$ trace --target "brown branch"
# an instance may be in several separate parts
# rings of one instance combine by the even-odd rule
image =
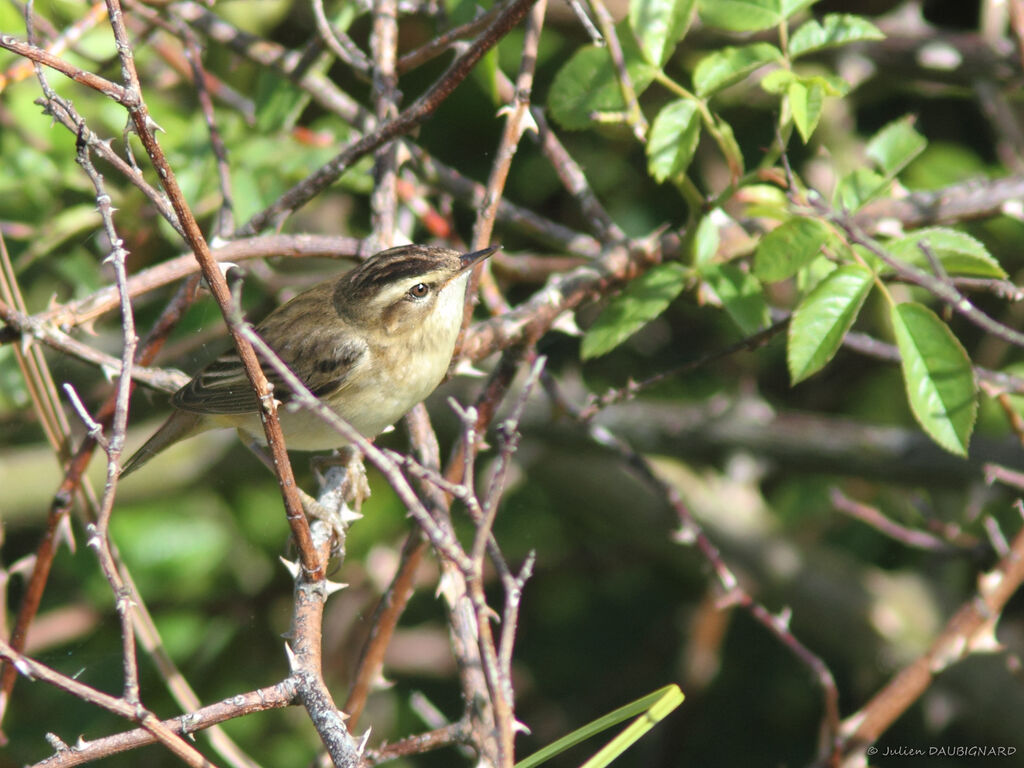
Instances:
[[[342,236],[273,234],[232,241],[213,250],[212,254],[217,262],[236,262],[266,258],[355,258],[368,252],[363,240]],[[68,302],[32,316],[34,321],[64,327],[86,324],[118,306],[118,296],[115,286],[108,286],[82,298]],[[129,296],[135,298],[172,282],[199,272],[200,268],[192,253],[165,261],[139,272],[128,279],[127,288]]]
[[[211,764],[193,747],[139,704],[111,696],[59,673],[15,651],[7,642],[0,638],[0,658],[12,665],[18,672],[27,677],[45,682],[85,701],[100,707],[118,716],[138,723],[152,735],[154,741],[158,741],[188,765],[198,768],[213,768]]]
[[[472,20],[449,30],[433,38],[419,48],[403,55],[397,62],[397,70],[399,74],[403,74],[442,54],[452,46],[455,41],[476,34],[494,19],[501,10],[500,6],[496,6]]]
[[[381,123],[395,119],[398,114],[398,80],[395,68],[398,41],[397,0],[373,0],[373,29],[370,42],[373,60],[373,85],[376,119]],[[392,142],[380,146],[375,153],[374,173],[375,181],[371,195],[372,227],[375,238],[375,249],[384,249],[393,246],[397,220],[397,195],[398,143]]]
[[[228,721],[248,714],[286,707],[294,703],[296,692],[296,682],[294,677],[290,677],[277,684],[242,694],[235,694],[218,702],[163,721],[162,725],[170,732],[178,735],[195,734]],[[70,768],[155,743],[158,739],[144,727],[120,733],[83,742],[57,752],[52,756],[36,764],[32,768]]]
[[[812,672],[822,691],[823,711],[821,723],[822,745],[819,760],[838,767],[839,743],[839,693],[834,679],[826,663],[802,643],[789,629],[789,614],[785,611],[779,615],[773,614],[756,601],[741,585],[739,580],[672,484],[661,478],[648,459],[603,425],[591,423],[588,428],[589,437],[597,444],[615,453],[666,501],[678,515],[680,526],[675,538],[679,543],[694,546],[711,568],[721,592],[719,607],[723,608],[738,605],[745,609],[772,634]],[[561,395],[553,379],[547,375],[543,380],[549,395],[567,412],[577,417],[580,410]]]
[[[18,39],[12,35],[0,33],[0,47],[25,58],[57,71],[72,80],[88,87],[127,107],[134,106],[137,96],[127,89],[91,72],[79,68],[44,49]]]
[[[992,180],[972,180],[933,190],[911,192],[904,197],[879,199],[868,203],[853,216],[854,223],[868,232],[877,232],[879,224],[887,220],[896,219],[904,228],[911,229],[932,225],[956,223],[972,220],[999,216],[1011,205],[1017,205],[1024,196],[1024,175],[1014,175]]]
[[[547,5],[546,0],[539,0],[530,12],[527,19],[519,72],[513,93],[506,108],[507,116],[502,136],[495,154],[485,191],[473,228],[472,245],[473,250],[487,247],[491,241],[495,219],[511,165],[523,133],[529,129],[529,108],[539,41]],[[485,302],[493,315],[506,312],[509,306],[500,292],[487,264],[481,264],[471,273],[467,295],[472,298],[477,295],[478,286],[482,287]],[[473,300],[468,300],[464,311],[463,326],[468,325],[473,313]]]
[[[443,76],[409,107],[396,117],[350,145],[306,179],[285,192],[277,201],[250,219],[236,234],[247,235],[255,234],[267,227],[277,226],[288,214],[302,206],[329,186],[352,164],[388,141],[410,131],[433,113],[465,78],[483,55],[524,18],[535,0],[510,0],[504,9],[463,55],[456,59]]]
[[[177,183],[175,175],[153,133],[153,123],[141,94],[141,88],[134,64],[132,49],[124,24],[119,0],[107,0],[109,16],[122,66],[122,75],[133,97],[126,105],[136,131],[146,150],[169,197],[184,231],[186,240],[199,262],[205,278],[224,316],[251,385],[261,404],[264,429],[268,446],[274,458],[279,486],[289,522],[304,564],[314,579],[323,579],[323,571],[315,556],[308,524],[303,513],[291,465],[285,448],[275,400],[255,353],[241,330],[242,320],[236,311],[224,276],[213,258],[208,245]]]
[[[876,529],[884,535],[909,547],[945,554],[964,551],[932,534],[903,526],[887,517],[878,509],[851,499],[836,488],[831,488],[830,493],[830,500],[835,509]]]
[[[996,625],[1007,603],[1024,582],[1024,527],[1013,540],[1010,550],[992,570],[979,576],[977,593],[963,604],[950,619],[928,650],[896,675],[859,710],[844,720],[840,745],[845,758],[861,754],[883,734],[927,689],[937,675],[959,661],[975,653],[991,652],[1001,648],[995,636]]]
[[[323,678],[322,647],[322,629],[324,605],[333,588],[325,578],[312,578],[307,568],[299,568],[297,563],[295,570],[294,604],[289,646],[289,659],[296,686],[296,694],[306,709],[335,766],[339,768],[356,768],[360,765],[362,747],[355,742],[345,724],[346,717],[338,709]],[[333,531],[325,523],[318,521],[313,526],[313,539],[320,561],[318,571],[322,573],[330,556]]]

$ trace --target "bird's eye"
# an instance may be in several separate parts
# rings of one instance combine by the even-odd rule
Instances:
[[[429,292],[429,287],[424,283],[417,283],[409,289],[409,296],[417,299],[424,298]]]

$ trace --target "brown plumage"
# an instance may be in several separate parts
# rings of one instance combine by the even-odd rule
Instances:
[[[352,270],[307,289],[268,315],[255,329],[307,387],[364,436],[374,437],[432,392],[447,371],[461,324],[469,268],[496,251],[495,247],[464,255],[446,248],[412,245],[382,251]],[[258,402],[236,352],[232,350],[217,358],[170,398],[175,409],[165,423],[125,464],[122,475],[135,470],[171,444],[212,428],[233,427],[248,441],[264,442]],[[278,412],[288,447],[303,450],[325,450],[345,445],[344,439],[314,414],[304,410]],[[293,397],[290,389],[270,366],[263,366],[277,400],[285,404]]]

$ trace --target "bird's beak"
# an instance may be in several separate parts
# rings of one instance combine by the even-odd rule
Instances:
[[[473,267],[491,255],[501,247],[496,245],[481,250],[465,254],[460,257],[461,264],[460,269],[460,274]]]

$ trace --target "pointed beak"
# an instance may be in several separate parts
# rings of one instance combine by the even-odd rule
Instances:
[[[496,245],[481,250],[465,254],[460,257],[461,264],[460,269],[460,274],[478,264],[498,250],[500,246]]]

